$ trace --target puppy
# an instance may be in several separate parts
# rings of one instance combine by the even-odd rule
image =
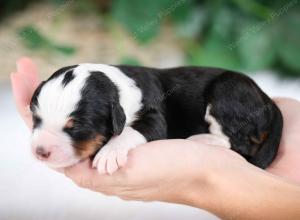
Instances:
[[[73,165],[86,158],[93,157],[93,167],[98,169],[99,173],[107,173],[111,174],[126,164],[128,151],[140,145],[150,141],[162,139],[185,138],[198,134],[208,134],[224,146],[230,148],[243,156],[251,163],[264,169],[272,162],[276,155],[280,141],[283,124],[281,112],[275,104],[251,79],[244,75],[223,69],[196,67],[184,67],[165,69],[159,69],[121,65],[117,66],[98,64],[80,64],[59,69],[46,81],[42,82],[33,95],[30,106],[33,117],[32,149],[37,158],[53,168],[60,168]]]

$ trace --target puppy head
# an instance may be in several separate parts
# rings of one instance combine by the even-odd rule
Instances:
[[[66,67],[57,71],[46,81],[42,82],[35,92],[32,98],[30,107],[33,117],[32,150],[34,155],[49,166],[55,168],[67,167],[72,165],[95,154],[112,135],[121,133],[125,123],[125,115],[119,103],[117,89],[111,81],[100,72],[91,72],[83,65]]]

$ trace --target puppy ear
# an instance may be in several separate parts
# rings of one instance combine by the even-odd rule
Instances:
[[[118,102],[113,102],[111,105],[111,116],[112,124],[113,134],[116,135],[120,135],[125,126],[126,118],[125,114],[122,108]]]

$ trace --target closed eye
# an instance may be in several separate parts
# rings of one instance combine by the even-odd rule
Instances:
[[[33,128],[36,128],[40,126],[42,122],[42,120],[39,116],[35,115],[33,115]]]
[[[64,126],[63,131],[65,132],[71,137],[73,141],[80,141],[87,140],[91,138],[92,138],[93,134],[93,130],[89,127],[84,124],[77,122],[79,121],[74,121],[74,122],[73,126],[69,127]]]
[[[64,128],[67,129],[73,129],[74,128],[75,120],[73,118],[69,118],[67,122],[68,123],[66,123]]]
[[[63,130],[64,131],[70,135],[70,136],[74,136],[76,132],[78,127],[79,127],[79,121],[76,120],[72,118],[69,118],[64,127]]]

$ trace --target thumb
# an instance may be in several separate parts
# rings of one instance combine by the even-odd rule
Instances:
[[[17,70],[19,74],[23,75],[26,82],[30,87],[31,89],[31,93],[33,93],[35,89],[36,88],[37,88],[40,83],[40,79],[39,81],[37,66],[33,63],[32,59],[25,57],[18,59],[16,63],[17,66]]]
[[[28,127],[32,128],[32,122],[31,113],[29,107],[30,99],[30,95],[28,91],[28,87],[25,85],[23,77],[20,74],[14,73],[12,74],[11,75],[11,79],[12,89],[16,105],[17,108],[20,114],[26,123]]]

